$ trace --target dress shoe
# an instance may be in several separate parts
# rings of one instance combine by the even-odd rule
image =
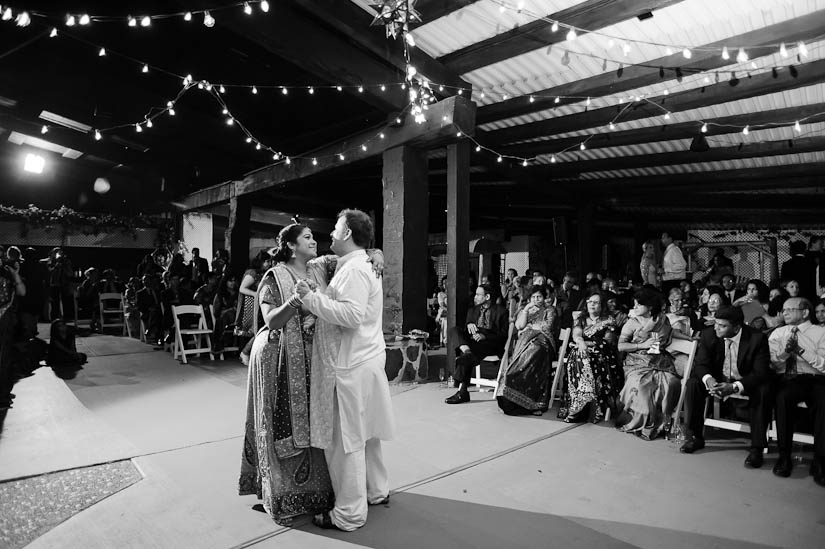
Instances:
[[[751,448],[745,461],[744,464],[746,468],[752,468],[756,469],[760,468],[763,464],[763,448]]]
[[[390,496],[388,494],[387,496],[380,500],[373,503],[374,502],[368,502],[368,505],[374,506],[379,505],[385,505],[389,504],[390,500]]]
[[[811,463],[810,472],[813,477],[815,483],[821,486],[825,486],[825,458],[815,456]]]
[[[681,453],[691,454],[705,447],[705,442],[704,438],[698,437],[693,437],[685,442],[680,448]]]
[[[773,473],[777,476],[788,478],[790,475],[793,467],[791,458],[790,454],[780,454],[777,462],[773,468]]]
[[[470,401],[470,397],[468,391],[458,391],[453,395],[445,399],[445,403],[450,404],[454,404],[465,403]]]

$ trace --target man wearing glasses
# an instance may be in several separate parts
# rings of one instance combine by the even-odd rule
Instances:
[[[812,324],[810,320],[814,309],[809,299],[796,297],[785,301],[782,313],[786,324],[772,332],[769,341],[772,368],[780,375],[779,388],[776,399],[776,411],[779,458],[773,469],[775,476],[789,477],[793,466],[791,456],[794,428],[793,423],[794,413],[799,402],[804,401],[813,414],[814,440],[814,457],[810,470],[815,482],[825,487],[825,327]]]

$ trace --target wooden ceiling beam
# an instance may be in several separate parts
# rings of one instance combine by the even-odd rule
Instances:
[[[415,9],[420,13],[424,24],[431,22],[437,19],[451,14],[465,7],[475,3],[479,0],[419,0],[415,5]]]
[[[625,109],[617,121],[624,122],[657,116],[661,116],[666,112],[680,112],[779,92],[825,82],[825,60],[818,60],[796,66],[797,74],[795,78],[788,69],[782,69],[776,78],[769,72],[748,78],[741,72],[738,84],[733,86],[727,81],[667,95],[663,95],[629,105],[619,105],[615,107],[607,107],[535,122],[488,132],[486,137],[496,145],[604,126],[614,120],[619,112]]]
[[[792,43],[811,40],[822,35],[822,21],[825,16],[825,10],[821,10],[802,17],[793,19],[704,45],[695,49],[691,59],[687,60],[679,53],[648,61],[645,66],[635,65],[625,67],[621,78],[613,70],[587,78],[573,81],[534,93],[532,103],[525,97],[517,97],[480,107],[478,113],[478,123],[483,124],[540,111],[562,105],[581,102],[578,97],[597,97],[620,93],[656,84],[664,81],[659,75],[659,67],[680,68],[685,72],[718,69],[730,65],[731,61],[723,60],[717,53],[723,46],[734,44],[750,47],[749,53],[752,58],[775,53],[775,47],[763,48],[781,42]],[[666,79],[675,79],[675,72],[670,70],[665,73]],[[555,103],[555,97],[559,97],[559,103]]]
[[[756,128],[763,125],[769,125],[774,128],[792,126],[795,121],[806,119],[806,123],[825,122],[825,102],[813,104],[730,116],[706,120],[708,127],[705,137],[741,132],[741,128],[748,124]],[[699,122],[684,122],[622,131],[597,133],[587,136],[587,149],[596,149],[692,138],[701,135]],[[553,139],[505,147],[498,150],[503,154],[525,157],[557,153],[580,143],[585,136],[576,136],[567,138]],[[545,167],[535,167],[534,170],[541,170]]]
[[[825,151],[825,135],[784,140],[744,144],[726,147],[714,147],[704,152],[683,151],[607,158],[574,162],[565,162],[538,167],[531,171],[530,175],[544,175],[555,177],[577,175],[582,173],[629,169],[668,165],[673,165],[775,156]]]
[[[320,19],[322,24],[333,28],[373,54],[381,58],[404,74],[407,69],[401,35],[396,39],[387,38],[383,26],[370,26],[371,19],[365,11],[349,1],[340,1],[332,2],[320,0],[292,0],[293,5]],[[431,81],[446,85],[445,96],[455,93],[454,88],[462,88],[471,91],[471,86],[456,74],[418,48],[410,48],[411,62],[419,73]]]
[[[543,19],[539,19],[448,54],[438,59],[449,68],[460,75],[528,52],[566,41],[567,29],[562,28],[553,33],[552,28],[552,20],[590,31],[595,31],[661,8],[676,4],[683,0],[625,0],[619,3],[612,0],[587,0],[569,8],[549,15]],[[583,29],[580,34],[587,33]]]

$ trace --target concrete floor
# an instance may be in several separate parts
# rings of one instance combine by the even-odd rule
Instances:
[[[390,506],[371,508],[368,525],[355,533],[326,532],[300,520],[292,530],[279,527],[264,514],[252,511],[256,498],[236,496],[245,396],[245,367],[235,361],[180,364],[163,351],[141,352],[113,341],[98,341],[86,346],[99,350],[74,380],[58,380],[45,368],[15,387],[18,396],[0,440],[0,471],[6,479],[130,457],[144,475],[144,479],[71,517],[31,543],[32,548],[191,547],[542,547],[821,547],[825,534],[825,491],[807,475],[810,452],[790,479],[779,479],[769,472],[777,454],[769,454],[763,470],[743,469],[746,442],[711,432],[708,449],[693,456],[680,455],[675,445],[665,440],[646,442],[603,425],[567,425],[555,419],[555,413],[539,417],[508,417],[499,412],[489,393],[472,393],[472,403],[449,407],[442,400],[452,392],[435,384],[395,386],[393,400],[398,426],[398,439],[384,446],[394,492]]]

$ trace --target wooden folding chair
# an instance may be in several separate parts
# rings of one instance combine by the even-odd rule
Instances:
[[[125,313],[123,302],[124,298],[123,294],[117,293],[101,293],[99,296],[99,303],[101,331],[108,327],[113,328],[119,327],[122,331],[122,335],[126,335],[127,331]],[[116,306],[111,305],[116,304]]]
[[[552,362],[552,366],[555,370],[552,386],[551,386],[549,407],[552,408],[554,400],[563,398],[563,382],[565,371],[564,361],[569,345],[572,334],[572,328],[565,328],[560,331],[559,337],[561,341],[557,360]]]
[[[482,387],[491,387],[494,393],[496,392],[499,378],[503,369],[507,364],[509,347],[515,326],[512,322],[509,327],[508,336],[505,345],[502,357],[495,355],[490,355],[483,358],[481,364],[475,366],[475,377],[471,377],[470,384],[475,385],[480,391]],[[482,377],[482,366],[493,367],[497,367],[497,372],[495,378],[488,378]]]
[[[688,357],[681,383],[681,389],[679,399],[673,415],[673,424],[678,426],[683,411],[687,381],[690,377],[696,352],[698,345],[698,341],[679,339],[673,339],[666,350],[670,353],[678,352],[687,355]]]
[[[211,345],[210,337],[212,330],[208,329],[205,318],[203,307],[199,305],[183,305],[181,306],[172,306],[172,312],[174,321],[175,335],[173,350],[173,355],[175,359],[180,358],[185,365],[187,362],[186,355],[196,354],[200,355],[204,352],[208,352],[211,360],[215,360]],[[183,315],[197,315],[198,319],[197,328],[181,328],[180,316]],[[184,342],[184,336],[190,336],[196,348],[190,349],[186,348]]]

